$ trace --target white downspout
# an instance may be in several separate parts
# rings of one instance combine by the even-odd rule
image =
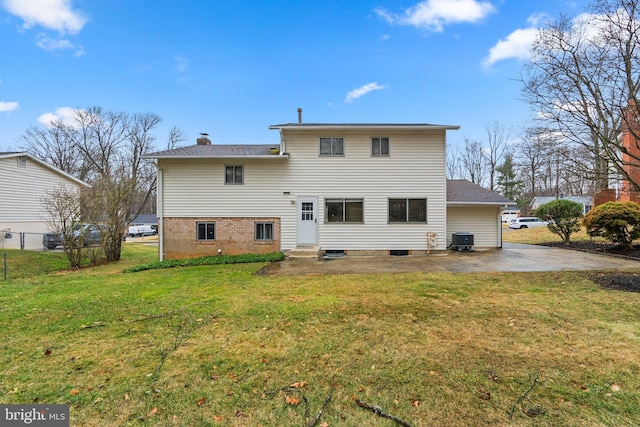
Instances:
[[[163,203],[164,199],[163,194],[163,170],[158,166],[157,172],[157,176],[158,180],[157,185],[157,205],[158,227],[158,232],[159,260],[162,261],[164,260],[164,222]]]

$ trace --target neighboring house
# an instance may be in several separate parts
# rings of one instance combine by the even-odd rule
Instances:
[[[503,223],[507,223],[512,219],[513,219],[517,218],[521,216],[521,212],[520,209],[515,206],[509,206],[501,210],[501,219]]]
[[[592,197],[588,196],[566,196],[562,195],[558,198],[569,200],[578,203],[582,206],[583,214],[584,215],[592,209],[594,203]],[[552,196],[539,196],[533,198],[530,204],[531,211],[535,210],[540,206],[547,203],[557,199],[556,197]]]
[[[42,198],[50,194],[50,190],[61,185],[78,190],[89,185],[56,168],[23,152],[0,152],[0,218],[0,248],[25,249],[43,249],[43,234],[50,229],[46,212],[43,208]]]
[[[229,254],[252,252],[292,251],[297,248],[314,248],[326,253],[382,252],[387,253],[424,253],[428,250],[446,250],[455,231],[475,233],[475,246],[501,247],[500,208],[513,203],[496,194],[464,181],[452,181],[447,185],[445,163],[447,130],[456,130],[458,126],[419,124],[304,124],[300,122],[270,126],[280,134],[280,143],[271,145],[212,145],[207,137],[199,138],[196,145],[147,154],[143,158],[158,160],[158,217],[160,258],[180,258],[220,253]]]

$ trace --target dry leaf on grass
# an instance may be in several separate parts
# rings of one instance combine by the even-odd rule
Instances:
[[[290,405],[294,406],[299,404],[300,402],[300,400],[291,396],[287,395],[285,398],[285,402]]]
[[[617,392],[621,390],[620,386],[616,384],[612,384],[611,386],[611,390],[614,392]]]
[[[198,400],[197,405],[198,406],[202,406],[206,401],[206,397],[202,397],[202,398]]]
[[[71,391],[70,389],[70,394],[72,395],[76,395],[80,393],[80,390],[76,389],[72,389]]]
[[[306,381],[301,381],[299,382],[295,382],[289,385],[290,387],[298,389],[301,388],[305,387],[306,383]]]
[[[152,415],[157,413],[158,412],[158,408],[156,407],[155,407],[150,411],[150,415],[151,413]]]

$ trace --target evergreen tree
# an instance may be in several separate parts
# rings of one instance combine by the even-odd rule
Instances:
[[[498,187],[504,197],[511,200],[517,200],[520,196],[523,182],[517,179],[516,173],[514,169],[513,157],[511,153],[505,154],[504,162],[495,169],[499,174],[497,182],[498,183]]]

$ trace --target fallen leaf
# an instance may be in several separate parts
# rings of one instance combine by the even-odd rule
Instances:
[[[262,357],[261,362],[264,364],[268,363],[268,360],[264,358],[263,359]]]
[[[397,398],[395,399],[393,400],[395,401],[393,401],[396,406],[398,406],[399,402]]]
[[[47,356],[48,356],[52,354],[52,350],[51,349],[47,349],[44,351],[44,355]]]
[[[487,392],[479,393],[478,392],[478,397],[482,399],[483,400],[489,400],[491,399],[491,395],[490,392],[486,391]]]
[[[412,399],[411,404],[411,406],[416,407],[416,408],[419,407],[419,402],[418,400]]]
[[[124,394],[124,396],[125,400],[129,400],[130,398],[131,397],[127,394]]]
[[[219,379],[220,377],[220,375],[213,375],[210,377],[212,381],[213,379],[214,381]]]
[[[285,399],[285,402],[290,405],[294,406],[299,404],[300,402],[300,400],[298,399],[287,395]]]
[[[299,382],[295,382],[291,384],[290,383],[290,387],[295,388],[297,389],[302,388],[306,385],[306,381],[303,381]]]
[[[611,389],[613,392],[617,392],[621,390],[621,389],[618,384],[613,384],[611,385]]]
[[[197,404],[198,406],[202,406],[206,401],[206,397],[202,397],[202,398],[198,400]]]
[[[223,417],[225,416],[215,416],[213,417],[216,422],[223,422],[225,418]]]
[[[237,417],[243,417],[246,415],[240,410],[236,410],[235,415]]]
[[[72,389],[70,392],[71,395],[76,395],[80,393],[80,390],[76,389]]]
[[[357,392],[361,392],[365,391],[365,388],[364,387],[360,387],[355,391]]]
[[[321,423],[320,426],[321,427],[329,427],[329,423],[325,421],[326,422]]]
[[[228,391],[227,394],[227,396],[232,396],[234,395],[234,391]]]
[[[158,408],[156,407],[155,407],[150,411],[150,415],[151,413],[152,415],[157,413],[158,412]]]
[[[583,385],[584,386],[579,387],[585,392],[588,392],[589,390],[589,388]]]

